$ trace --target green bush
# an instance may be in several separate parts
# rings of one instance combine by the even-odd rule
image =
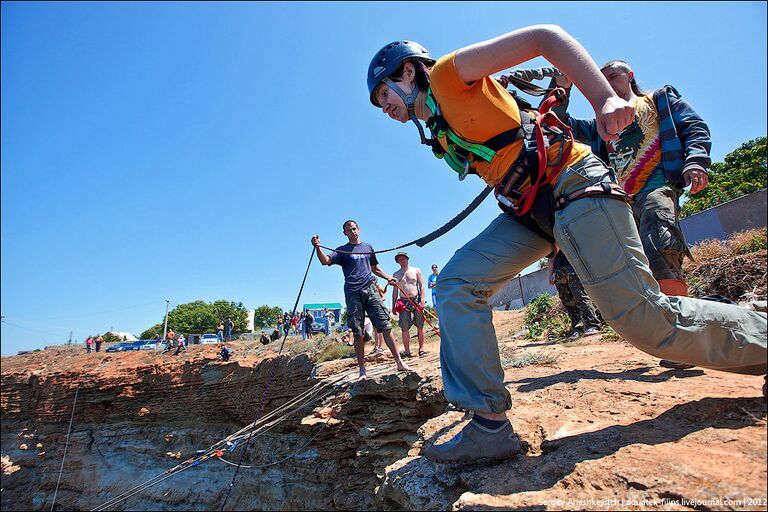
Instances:
[[[541,336],[547,328],[545,320],[546,313],[553,307],[553,296],[545,292],[536,297],[526,306],[525,319],[525,325],[527,329],[527,338],[537,338]]]
[[[738,243],[734,249],[734,254],[746,254],[759,251],[765,251],[768,247],[765,235],[753,235],[745,241]]]

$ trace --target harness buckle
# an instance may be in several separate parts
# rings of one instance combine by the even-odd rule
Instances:
[[[459,181],[463,181],[465,179],[469,172],[469,168],[470,164],[469,160],[465,159],[465,163],[463,172],[459,173],[458,176]]]

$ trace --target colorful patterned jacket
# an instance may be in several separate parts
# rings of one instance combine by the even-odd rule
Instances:
[[[663,170],[667,181],[681,187],[685,184],[683,173],[689,170],[698,170],[706,172],[710,165],[711,136],[708,126],[686,101],[682,100],[677,90],[672,85],[667,85],[653,92],[653,100],[659,115]],[[590,145],[593,152],[608,163],[606,143],[599,136],[594,119],[590,120],[574,119],[567,114],[568,100],[564,104],[552,110],[572,128],[575,138],[581,142]]]

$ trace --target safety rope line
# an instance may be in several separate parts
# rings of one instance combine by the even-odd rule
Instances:
[[[386,253],[405,248],[414,245],[422,247],[440,237],[452,229],[461,222],[480,205],[487,196],[493,191],[493,187],[486,186],[473,200],[473,201],[453,218],[442,226],[430,233],[420,238],[404,244],[391,248],[383,250],[370,252],[354,252],[354,254],[365,255]],[[353,254],[353,252],[329,248],[318,244],[319,247],[331,251],[346,254]]]
[[[220,511],[223,511],[229,498],[232,489],[234,485],[244,458],[251,440],[252,435],[249,435],[237,466],[220,509]],[[256,417],[257,421],[261,416],[266,402],[266,398],[277,370],[279,359],[273,365],[271,373],[268,379],[261,397],[258,411]],[[314,256],[315,251],[314,246],[310,253],[309,260],[305,272],[290,318],[293,318],[296,312]],[[288,334],[286,330],[278,354],[279,356],[283,351]]]
[[[52,501],[51,510],[52,512],[54,510],[57,494],[61,479],[65,462],[73,421],[76,405],[80,387],[79,383],[75,392],[70,419],[65,444],[64,450],[59,473]],[[94,371],[94,372],[98,370],[107,358],[106,355],[101,361]]]
[[[254,422],[213,445],[201,455],[195,458],[191,458],[129,489],[118,496],[107,501],[92,510],[96,511],[103,510],[129,498],[181,472],[196,466],[208,459],[217,451],[223,451],[228,443],[234,442],[235,447],[227,450],[234,450],[237,445],[237,441],[243,438],[246,430],[256,427],[254,438],[261,436],[270,430],[293,413],[321,400],[339,390],[353,383],[357,378],[352,378],[356,373],[355,368],[350,368],[349,370],[323,380],[280,407],[260,418],[262,424],[257,427],[258,422]],[[391,372],[391,362],[384,362],[369,366],[368,374],[371,378]],[[290,405],[300,402],[303,396],[310,397],[303,404],[269,422],[267,420],[275,417],[278,413],[291,408]],[[439,357],[434,355],[422,358],[416,364],[417,368],[422,362],[426,364],[439,361]],[[324,387],[334,388],[315,398],[310,398],[314,394],[319,392]],[[234,465],[236,464],[229,461],[224,462]],[[240,465],[244,468],[248,467]]]
[[[124,500],[184,470],[197,465],[219,449],[226,448],[227,443],[237,442],[248,428],[253,428],[256,423],[252,424],[238,431],[213,445],[202,454],[197,457],[189,459],[153,477],[94,508],[93,510],[103,510]],[[274,427],[281,421],[297,411],[302,409],[315,402],[324,398],[331,393],[326,393],[318,398],[312,398],[311,395],[322,389],[323,386],[335,386],[352,372],[351,370],[332,379],[327,379],[299,395],[290,401],[261,419],[265,420],[270,419],[293,403],[299,401],[304,395],[309,396],[308,400],[302,405],[270,422],[266,422],[256,428],[257,437]]]
[[[70,437],[71,429],[73,422],[75,407],[77,400],[79,389],[79,385],[75,392],[74,399],[70,419],[69,425],[67,433],[65,445],[59,473],[53,497],[51,508],[50,510],[53,511],[54,509],[57,493],[60,483],[63,471],[68,446]]]
[[[261,469],[281,464],[286,461],[297,456],[299,454],[315,440],[325,428],[329,425],[330,421],[338,410],[334,410],[335,406],[340,406],[340,402],[331,406],[332,408],[330,415],[321,427],[311,438],[292,454],[274,462],[258,465],[241,465],[240,467],[244,469]],[[228,461],[219,454],[218,458],[220,461],[230,465],[235,465],[235,463]]]

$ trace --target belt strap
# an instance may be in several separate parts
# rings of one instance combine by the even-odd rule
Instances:
[[[555,202],[555,212],[564,209],[570,202],[589,197],[602,197],[619,200],[629,203],[633,200],[633,196],[629,194],[618,184],[610,182],[602,182],[575,191],[560,197]]]

